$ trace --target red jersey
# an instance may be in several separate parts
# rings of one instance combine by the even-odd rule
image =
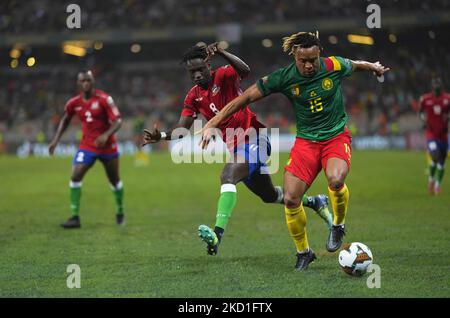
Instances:
[[[420,103],[420,111],[426,113],[426,139],[434,139],[447,142],[448,138],[448,123],[450,108],[450,94],[442,92],[440,96],[435,96],[434,93],[429,93],[421,96]]]
[[[212,119],[219,111],[231,101],[243,93],[240,87],[240,76],[230,64],[219,68],[213,71],[211,82],[206,90],[197,85],[191,88],[184,101],[184,107],[181,114],[183,116],[197,117],[199,112],[208,120]],[[226,128],[236,129],[240,128],[246,131],[252,127],[258,131],[259,128],[264,128],[265,126],[257,120],[256,115],[246,106],[223,121],[218,128],[221,129],[223,139],[226,143]],[[235,142],[228,147],[235,146]]]
[[[101,90],[95,89],[92,95],[88,100],[84,100],[82,93],[70,99],[65,106],[65,112],[71,117],[76,114],[82,123],[82,139],[80,145],[80,149],[90,151],[99,154],[111,154],[117,152],[117,147],[115,135],[111,135],[104,147],[100,148],[95,146],[95,140],[98,137],[110,128],[111,122],[120,118],[120,114],[111,96]]]

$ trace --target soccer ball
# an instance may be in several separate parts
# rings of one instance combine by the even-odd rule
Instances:
[[[350,275],[355,276],[360,276],[364,275],[367,271],[368,267],[372,264],[373,260],[372,252],[370,250],[365,244],[358,242],[354,242],[343,247],[345,248],[339,252],[339,263],[342,267],[343,271]]]

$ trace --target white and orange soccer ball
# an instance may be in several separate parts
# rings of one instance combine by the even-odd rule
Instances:
[[[358,242],[354,242],[344,246],[344,249],[340,251],[338,260],[344,272],[350,275],[355,276],[362,276],[367,272],[368,268],[373,262],[373,256],[371,251],[365,244]]]

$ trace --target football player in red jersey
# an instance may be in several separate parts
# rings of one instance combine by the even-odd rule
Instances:
[[[266,127],[257,120],[256,116],[249,108],[245,107],[219,126],[223,139],[234,159],[232,162],[226,164],[221,175],[221,192],[218,205],[214,230],[205,225],[200,225],[198,229],[199,236],[207,245],[207,254],[215,255],[237,200],[236,184],[242,181],[254,193],[267,203],[283,203],[283,192],[281,187],[274,187],[269,174],[263,170],[267,168],[266,163],[270,155],[271,148],[269,138],[258,129]],[[250,68],[238,57],[220,48],[217,42],[208,46],[194,46],[185,53],[182,60],[192,80],[195,84],[187,94],[178,124],[171,131],[161,132],[155,126],[153,130],[144,130],[144,145],[149,143],[180,138],[180,134],[175,133],[175,129],[182,128],[186,131],[191,128],[197,115],[201,114],[208,120],[212,118],[229,102],[241,94],[240,81],[249,74]],[[325,195],[310,197],[305,195],[303,201],[305,205],[315,210],[325,221],[330,228],[332,222]],[[239,137],[237,142],[233,138],[227,138],[228,129],[247,131],[256,131],[256,135],[250,136],[249,140]],[[212,70],[209,60],[216,55],[223,57],[229,64]]]
[[[432,92],[422,95],[420,99],[420,116],[425,123],[425,131],[427,142],[427,148],[432,160],[429,166],[429,174],[428,189],[429,193],[438,195],[441,191],[441,184],[444,173],[445,162],[448,150],[448,127],[450,107],[450,94],[444,92],[441,78],[436,77],[431,80]]]
[[[114,195],[117,206],[116,221],[118,225],[124,224],[123,198],[123,185],[119,175],[119,155],[116,142],[115,133],[119,130],[122,121],[118,109],[111,96],[104,92],[94,88],[95,81],[91,70],[79,72],[77,79],[80,94],[70,99],[66,104],[64,114],[60,121],[57,131],[49,147],[49,152],[52,156],[62,135],[69,125],[73,116],[77,115],[82,123],[83,136],[78,150],[74,157],[70,186],[70,204],[73,216],[60,226],[67,228],[80,228],[79,212],[82,181],[85,174],[93,165],[98,158],[104,167]]]

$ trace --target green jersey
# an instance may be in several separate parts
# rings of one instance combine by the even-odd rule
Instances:
[[[352,74],[352,62],[348,59],[333,56],[326,58],[320,58],[320,66],[316,74],[312,77],[305,77],[300,74],[296,66],[295,62],[270,74],[257,82],[257,87],[264,96],[281,91],[290,101],[296,114],[297,130],[297,137],[317,141],[327,140],[335,136],[344,131],[348,118],[344,108],[341,86],[341,78]]]

